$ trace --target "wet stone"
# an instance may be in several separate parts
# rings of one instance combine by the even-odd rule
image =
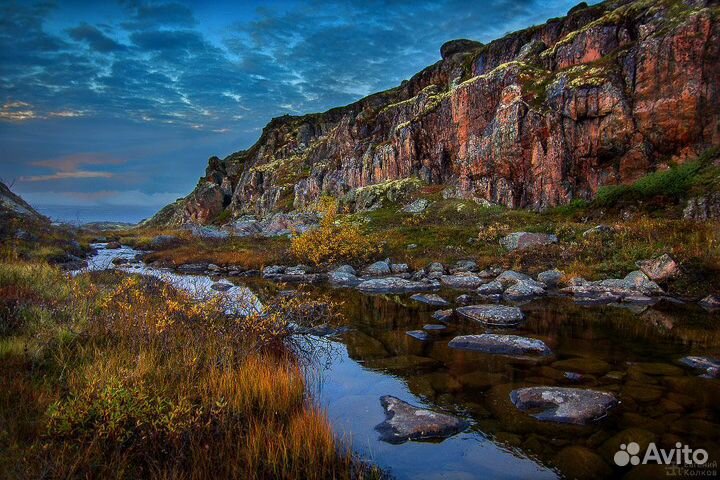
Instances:
[[[366,280],[356,286],[358,290],[367,293],[404,293],[426,291],[437,289],[440,286],[435,283],[416,282],[395,277],[382,278]]]
[[[381,434],[380,439],[385,442],[397,444],[412,440],[418,441],[433,439],[443,439],[458,433],[466,427],[466,423],[457,417],[417,407],[392,396],[384,396],[379,400],[385,411],[386,420],[374,428]]]
[[[466,335],[453,338],[448,345],[451,348],[475,351],[483,353],[516,356],[547,356],[552,353],[545,343],[540,340],[514,335],[482,334],[480,335]]]
[[[712,357],[704,356],[686,356],[679,360],[680,363],[698,371],[701,371],[706,376],[714,378],[720,378],[720,360]]]
[[[447,330],[447,326],[443,325],[432,324],[428,324],[423,326],[423,330],[424,330],[428,332],[441,332]]]
[[[433,313],[432,318],[436,320],[444,323],[448,323],[452,320],[453,316],[454,313],[452,309],[448,309],[446,310],[439,310]]]
[[[464,273],[463,274],[447,275],[440,276],[440,281],[445,287],[456,289],[476,289],[485,282],[478,275]]]
[[[471,306],[467,306],[456,309],[456,313],[463,318],[474,321],[490,326],[500,326],[504,327],[511,326],[515,326],[521,323],[524,318],[522,311],[516,307],[500,305],[475,305]]]
[[[411,330],[413,331],[408,331],[407,330],[406,335],[410,336],[410,337],[420,341],[426,341],[430,340],[430,336],[426,331],[422,330]]]
[[[609,410],[618,404],[616,397],[611,393],[599,391],[574,388],[552,387],[530,387],[511,391],[510,397],[512,402],[519,410],[527,412],[538,420],[581,425],[588,424],[605,416]]]

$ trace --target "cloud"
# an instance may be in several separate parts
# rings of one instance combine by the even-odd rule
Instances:
[[[31,105],[25,102],[15,101],[7,101],[0,109],[0,119],[11,121],[23,121],[38,118]]]
[[[83,42],[89,45],[94,50],[101,53],[107,53],[126,50],[127,47],[110,38],[97,28],[86,23],[82,23],[82,24],[74,28],[68,30],[69,36],[75,40]]]
[[[137,190],[103,190],[94,192],[68,191],[56,191],[28,192],[21,194],[31,205],[94,206],[104,205],[119,206],[148,207],[159,208],[173,202],[184,195],[176,192],[168,192],[148,193]]]
[[[21,176],[19,180],[22,182],[41,182],[58,180],[79,179],[104,178],[112,178],[113,174],[109,172],[103,172],[83,171],[80,170],[72,172],[58,172],[53,174],[45,175]]]
[[[19,178],[20,182],[45,182],[62,180],[85,179],[112,178],[116,176],[113,172],[82,169],[81,166],[100,165],[120,165],[126,162],[123,160],[114,158],[110,156],[102,154],[85,153],[64,156],[58,158],[31,162],[31,166],[49,169],[54,173],[35,175],[26,175]]]

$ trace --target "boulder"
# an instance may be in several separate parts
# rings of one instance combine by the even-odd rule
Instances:
[[[612,393],[585,389],[556,387],[530,387],[513,390],[510,395],[512,403],[522,412],[542,410],[540,412],[530,414],[538,420],[579,425],[585,425],[606,416],[608,411],[617,405],[618,401]]]
[[[415,294],[410,297],[412,300],[434,306],[441,307],[449,306],[450,304],[448,301],[436,294]]]
[[[413,202],[403,207],[402,210],[404,213],[417,214],[423,213],[429,205],[429,201],[425,199],[418,199]]]
[[[506,288],[509,286],[513,285],[519,281],[526,281],[524,282],[534,281],[531,277],[525,274],[511,270],[507,270],[498,275],[495,281],[499,282],[502,286]]]
[[[363,269],[363,275],[374,276],[388,275],[392,273],[391,272],[390,264],[389,260],[384,260],[373,263]]]
[[[680,270],[679,266],[671,256],[667,254],[664,254],[656,259],[639,261],[637,263],[638,268],[652,281],[664,281],[674,277],[680,274]]]
[[[357,276],[351,273],[347,273],[346,271],[335,270],[328,274],[328,278],[330,283],[337,286],[354,287],[358,285],[363,281],[357,277]]]
[[[503,285],[499,281],[495,280],[483,285],[477,288],[477,293],[484,295],[491,295],[502,294],[504,290]]]
[[[451,308],[446,310],[438,310],[433,313],[432,318],[439,321],[444,323],[448,323],[453,319],[454,312]]]
[[[288,267],[285,271],[284,273],[288,275],[304,275],[310,273],[312,270],[312,268],[306,265],[304,265],[300,264],[293,267]]]
[[[414,406],[393,396],[384,396],[379,400],[385,411],[386,420],[374,428],[381,434],[380,439],[386,442],[396,444],[411,440],[443,439],[456,434],[463,430],[468,425],[459,418]]]
[[[230,224],[233,234],[239,237],[248,237],[261,235],[262,230],[262,224],[258,220],[251,216],[244,216]]]
[[[504,237],[500,240],[500,244],[509,251],[513,251],[518,249],[522,249],[541,246],[558,243],[557,235],[540,233],[518,232],[514,232]]]
[[[180,241],[179,237],[172,235],[157,235],[150,240],[148,247],[152,250],[159,250],[168,248],[177,245]]]
[[[338,267],[333,270],[333,272],[341,273],[345,273],[353,275],[357,275],[357,273],[355,269],[350,265],[345,264]]]
[[[457,39],[446,42],[442,45],[440,50],[441,56],[443,60],[447,59],[459,53],[467,53],[482,47],[482,43],[476,41],[465,39]]]
[[[516,335],[484,334],[478,335],[468,335],[458,336],[452,339],[448,345],[451,348],[476,351],[491,354],[514,356],[546,356],[551,355],[551,351],[543,341]]]
[[[265,267],[262,272],[264,277],[268,276],[281,274],[284,273],[287,267],[285,266],[277,265],[273,265],[271,266]]]
[[[395,277],[385,277],[387,278],[372,279],[366,280],[357,285],[357,289],[365,293],[403,293],[418,292],[434,290],[439,288],[439,284],[435,283],[416,282]]]
[[[445,273],[445,268],[442,263],[437,262],[433,262],[426,267],[425,268],[426,273],[430,274],[433,273],[441,273],[441,274]]]
[[[115,249],[119,249],[121,248],[121,244],[120,243],[115,241],[111,241],[106,244],[105,248],[109,250]]]
[[[391,264],[390,267],[392,273],[395,274],[406,273],[409,271],[409,267],[407,264],[401,263],[403,264]]]
[[[537,279],[539,282],[543,283],[549,287],[554,287],[558,285],[564,276],[564,272],[557,269],[550,270],[544,271],[538,274]]]
[[[601,301],[606,303],[619,301],[624,297],[640,295],[649,296],[655,296],[664,294],[663,290],[655,282],[651,280],[641,271],[635,271],[630,273],[624,279],[609,279],[591,282],[583,280],[575,282],[571,281],[571,285],[561,290],[561,292],[572,294],[578,299],[590,302]]]
[[[477,263],[471,260],[460,260],[450,269],[450,273],[452,274],[466,272],[476,272],[478,269]]]
[[[519,308],[515,307],[500,305],[475,305],[460,307],[455,312],[461,317],[470,320],[475,321],[488,326],[495,326],[502,327],[515,326],[522,322],[524,316],[522,312]]]
[[[504,291],[503,296],[506,300],[513,301],[520,301],[547,294],[545,290],[538,282],[532,281],[520,281],[509,287]]]
[[[410,337],[420,341],[426,341],[430,340],[430,336],[429,335],[426,331],[422,330],[411,330],[413,331],[408,331],[407,330],[406,335],[410,336]]]
[[[442,285],[449,288],[465,290],[471,290],[477,288],[484,283],[484,280],[477,276],[471,273],[460,273],[452,275],[443,275],[439,278]]]

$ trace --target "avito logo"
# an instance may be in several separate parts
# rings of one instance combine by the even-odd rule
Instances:
[[[708,461],[708,454],[706,450],[702,449],[694,449],[679,442],[675,445],[676,448],[667,450],[658,448],[655,443],[650,443],[641,459],[640,454],[640,445],[634,441],[627,444],[621,444],[619,449],[614,456],[614,462],[619,466],[646,464],[675,465],[694,465],[698,466],[703,465]]]

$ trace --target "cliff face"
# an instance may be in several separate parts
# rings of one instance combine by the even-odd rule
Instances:
[[[518,208],[540,209],[566,203],[575,198],[591,198],[600,186],[630,182],[673,161],[681,162],[720,142],[720,0],[612,0],[595,6],[572,9],[568,16],[506,36],[487,45],[465,40],[449,42],[441,48],[443,59],[397,87],[325,113],[272,119],[254,147],[221,160],[213,157],[194,192],[156,215],[155,222],[175,224],[187,222],[207,223],[221,215],[227,219],[248,213],[263,216],[271,212],[310,209],[323,193],[351,201],[360,188],[415,176],[428,184],[446,184],[444,194]]]

